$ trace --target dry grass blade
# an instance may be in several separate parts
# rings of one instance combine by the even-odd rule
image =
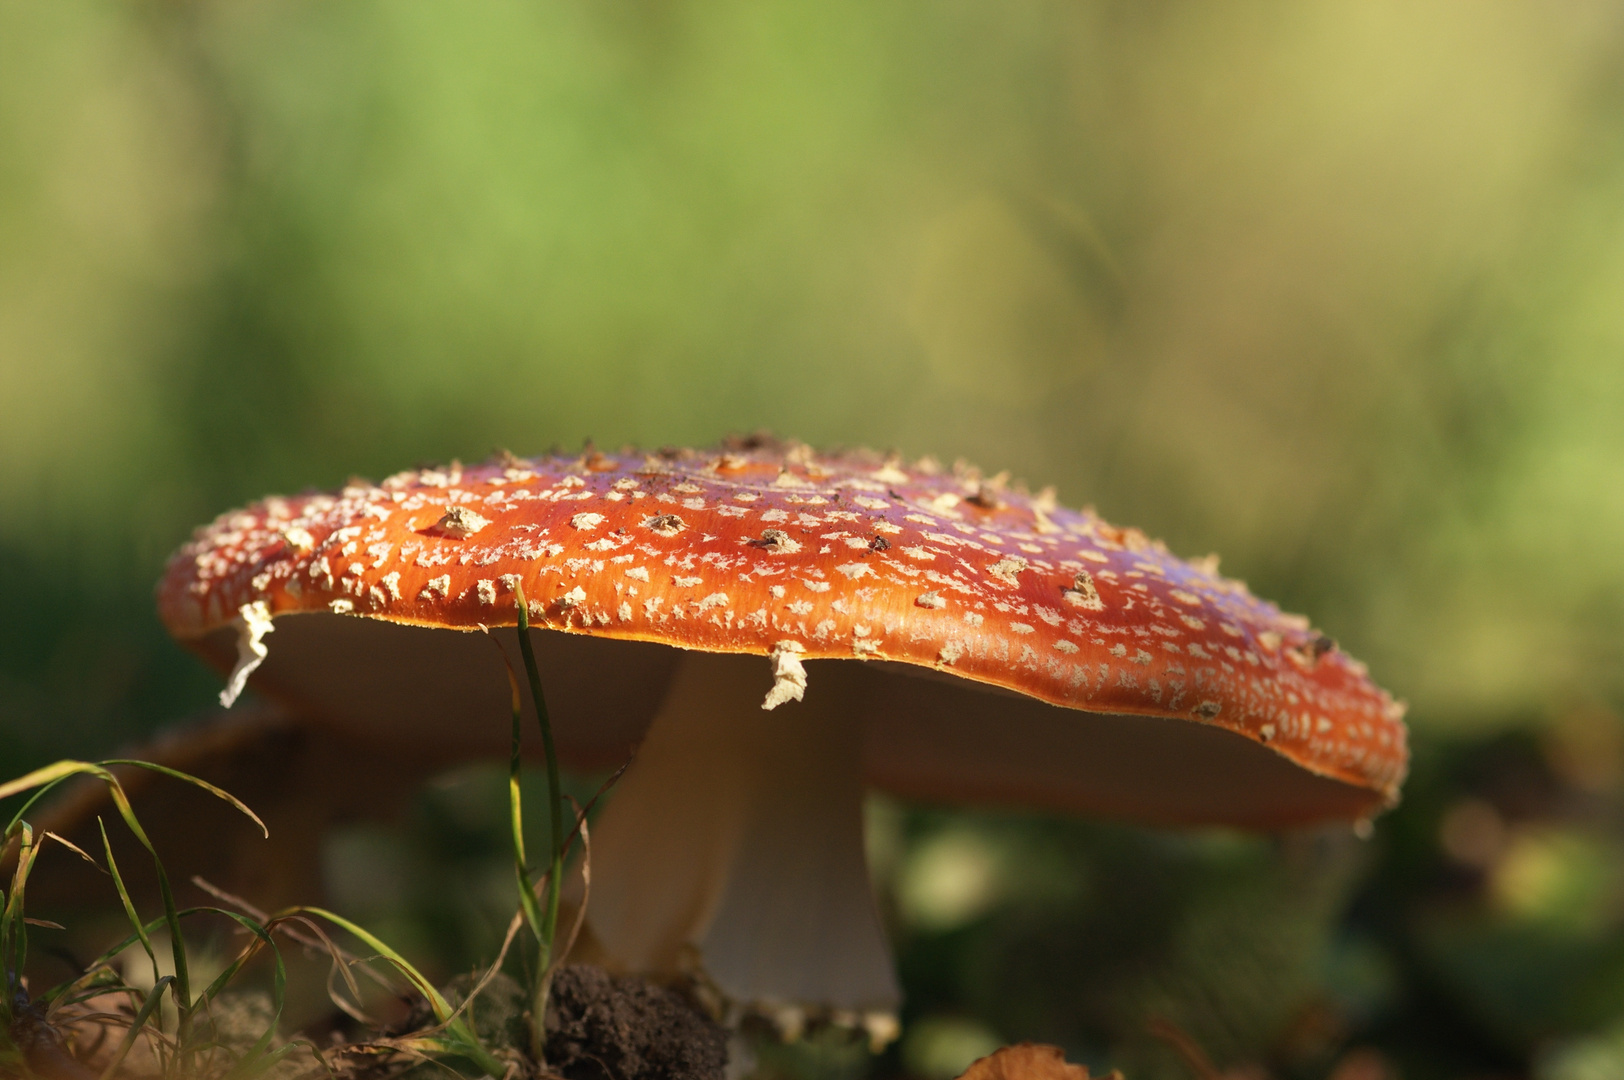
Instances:
[[[400,988],[367,964],[364,959],[349,952],[332,939],[316,921],[301,915],[291,914],[272,916],[243,898],[219,888],[200,876],[194,876],[191,880],[194,885],[222,903],[236,908],[264,925],[267,931],[274,930],[305,947],[325,951],[333,960],[328,976],[328,994],[334,1005],[357,1022],[373,1027],[381,1026],[380,1022],[360,1009],[361,992],[352,970],[357,967],[373,982],[391,996],[399,996]],[[355,1002],[345,1001],[332,983],[335,977],[342,977]]]
[[[453,1015],[454,1011],[442,993],[413,965],[400,954],[376,936],[357,924],[328,910],[312,906],[300,906],[283,913],[283,918],[306,913],[334,924],[377,951],[378,957],[392,965],[426,999],[438,1022],[437,1032],[443,1030],[444,1036],[435,1036],[439,1044],[429,1048],[437,1052],[464,1057],[494,1077],[505,1071],[505,1065],[487,1049],[472,1026],[462,1017]]]
[[[571,797],[571,804],[575,807],[577,819],[576,830],[580,834],[583,850],[580,868],[582,883],[582,897],[563,947],[557,950],[543,978],[550,980],[555,971],[564,961],[572,950],[582,929],[590,898],[591,883],[590,860],[591,856],[590,833],[585,810]]]
[[[105,873],[92,856],[64,837],[55,832],[48,831],[44,834],[79,856],[97,870]]]

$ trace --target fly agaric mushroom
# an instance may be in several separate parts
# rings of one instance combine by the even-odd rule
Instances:
[[[527,598],[561,757],[576,767],[615,765],[639,742],[638,754],[596,826],[589,926],[602,958],[624,971],[699,974],[736,1007],[818,1011],[881,1031],[900,997],[863,864],[861,797],[866,783],[915,799],[1011,804],[1173,825],[1217,823],[1266,828],[1368,818],[1395,802],[1408,760],[1401,708],[1326,638],[1216,573],[1215,560],[1180,561],[1158,542],[974,472],[750,438],[710,451],[594,453],[411,471],[332,494],[270,499],[220,517],[174,557],[159,588],[160,613],[172,633],[231,675],[228,699],[245,681],[353,734],[460,758],[506,750],[507,683],[490,645],[467,631],[493,628],[511,644],[520,587]]]

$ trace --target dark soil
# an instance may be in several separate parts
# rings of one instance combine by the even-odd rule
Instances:
[[[614,976],[592,965],[568,965],[555,974],[547,1014],[547,1056],[549,1069],[571,1080],[722,1080],[727,1062],[727,1035],[724,1029],[702,1013],[681,994],[633,977]]]

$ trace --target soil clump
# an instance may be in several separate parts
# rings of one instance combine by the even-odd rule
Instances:
[[[548,1004],[546,1051],[549,1069],[571,1080],[723,1080],[728,1057],[727,1032],[678,992],[633,976],[612,976],[602,968],[585,964],[564,966],[555,975]]]

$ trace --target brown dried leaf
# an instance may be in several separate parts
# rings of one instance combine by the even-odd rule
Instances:
[[[990,1055],[974,1061],[957,1080],[1091,1080],[1088,1067],[1066,1062],[1062,1049],[1051,1045],[1028,1043],[1021,1043],[1002,1048]],[[1114,1072],[1096,1080],[1122,1080],[1120,1072]]]

